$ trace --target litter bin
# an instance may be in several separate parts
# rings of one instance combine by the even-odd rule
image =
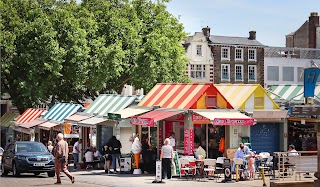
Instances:
[[[132,173],[132,154],[122,154],[120,157],[120,172],[123,173]]]

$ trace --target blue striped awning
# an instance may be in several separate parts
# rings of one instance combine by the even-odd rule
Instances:
[[[63,122],[63,120],[71,115],[72,115],[77,112],[81,110],[82,110],[82,105],[77,104],[61,103],[56,103],[42,118],[44,119],[51,120],[59,122]]]
[[[127,96],[117,95],[101,94],[103,95],[99,95],[94,101],[84,112],[84,113],[95,114],[104,116],[108,116],[108,112],[109,113],[124,109],[125,108],[132,104],[138,98],[135,96]]]

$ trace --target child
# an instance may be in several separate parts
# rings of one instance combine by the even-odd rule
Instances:
[[[255,166],[254,168],[255,164],[255,154],[253,153],[251,153],[250,157],[249,157],[247,170],[250,172],[250,180],[254,180]]]

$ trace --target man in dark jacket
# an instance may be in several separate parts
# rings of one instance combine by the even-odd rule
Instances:
[[[112,136],[108,142],[107,144],[107,148],[111,147],[112,163],[115,174],[117,172],[116,167],[116,162],[118,158],[118,163],[120,168],[120,157],[121,153],[120,149],[122,148],[121,142],[114,136]]]

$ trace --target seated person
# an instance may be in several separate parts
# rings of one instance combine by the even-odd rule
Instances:
[[[243,160],[245,160],[245,156],[248,155],[252,154],[251,153],[251,152],[247,146],[243,146],[245,145],[242,143],[241,144],[240,142],[239,147],[236,152],[234,158],[239,158]],[[240,164],[239,169],[245,169],[244,166],[245,165],[241,165]],[[233,165],[232,171],[235,172],[235,165]],[[240,179],[243,179],[242,174],[242,172],[240,172]]]
[[[92,151],[88,149],[87,151],[86,149],[85,158],[86,169],[93,168],[93,166],[94,156]]]
[[[294,163],[290,163],[290,161],[289,157],[294,157],[299,156],[299,153],[295,150],[295,146],[293,145],[289,145],[288,150],[288,152],[286,160],[284,163],[284,176],[287,176],[288,174],[288,170],[289,166],[292,166],[293,164]],[[280,163],[277,163],[278,167],[278,169],[279,167],[281,172],[282,170],[281,171],[282,167],[282,163],[284,162],[280,161]]]
[[[93,147],[94,160],[101,160],[101,156],[102,156],[100,152],[95,148],[97,147]]]

